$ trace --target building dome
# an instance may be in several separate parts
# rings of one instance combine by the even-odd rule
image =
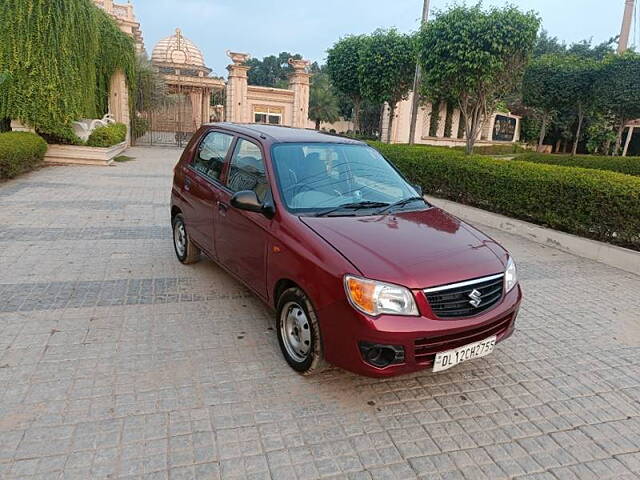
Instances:
[[[183,66],[190,68],[209,70],[205,65],[203,55],[200,49],[191,41],[183,36],[180,29],[176,29],[176,34],[159,41],[153,50],[151,59],[154,64],[164,66],[174,66],[178,67]]]

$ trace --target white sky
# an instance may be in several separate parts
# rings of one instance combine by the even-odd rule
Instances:
[[[227,49],[246,52],[258,58],[283,51],[302,54],[305,58],[322,62],[327,48],[342,36],[355,33],[368,33],[380,27],[396,27],[400,30],[409,32],[417,29],[422,9],[422,0],[158,0],[132,0],[137,15],[142,24],[146,47],[149,52],[160,39],[172,34],[179,26],[186,37],[195,42],[203,51],[208,66],[214,69],[214,75],[225,75],[229,60],[224,53]],[[550,34],[568,42],[591,38],[597,43],[619,34],[625,0],[516,0],[512,2],[524,10],[535,10],[541,15],[544,27]],[[451,0],[431,0],[431,9],[441,9],[451,4]],[[483,5],[504,5],[505,0],[485,0]]]

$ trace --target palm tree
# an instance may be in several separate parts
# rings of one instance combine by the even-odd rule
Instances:
[[[327,74],[322,71],[313,76],[310,89],[309,112],[309,118],[315,122],[315,129],[319,131],[322,122],[332,123],[339,119],[339,110],[338,99],[333,90]]]

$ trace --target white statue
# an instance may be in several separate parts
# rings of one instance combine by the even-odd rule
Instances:
[[[107,114],[101,119],[83,119],[79,121],[73,121],[73,127],[74,133],[84,142],[86,142],[93,131],[97,128],[102,126],[106,126],[110,124],[117,123],[111,114]]]

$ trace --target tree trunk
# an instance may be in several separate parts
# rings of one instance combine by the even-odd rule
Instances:
[[[609,139],[607,139],[604,145],[603,150],[603,155],[605,156],[609,156],[610,152],[611,142]]]
[[[561,141],[559,138],[556,142],[555,146],[554,153],[560,153],[562,145],[561,146]]]
[[[575,156],[577,153],[578,144],[580,139],[581,131],[584,118],[584,113],[583,113],[581,108],[579,108],[578,113],[578,124],[572,151],[572,156]]]
[[[613,156],[617,156],[619,155],[622,142],[622,138],[626,121],[623,119],[620,123],[614,149]]]
[[[390,103],[390,110],[388,126],[387,137],[387,142],[385,143],[391,144],[392,134],[392,129],[395,112],[396,105],[395,102],[392,106]]]
[[[315,128],[316,130],[320,130],[321,124],[321,123],[320,119],[316,119],[315,124]]]
[[[546,136],[547,121],[547,114],[545,114],[542,119],[542,121],[539,138],[538,147],[538,151],[540,151],[544,143],[544,140]]]
[[[361,99],[359,98],[354,98],[353,101],[353,117],[354,133],[360,133],[360,119],[361,103]]]
[[[481,105],[476,105],[473,109],[470,118],[470,123],[468,127],[468,133],[466,141],[466,154],[469,155],[473,153],[473,149],[479,135],[482,124],[486,119],[486,112]]]

